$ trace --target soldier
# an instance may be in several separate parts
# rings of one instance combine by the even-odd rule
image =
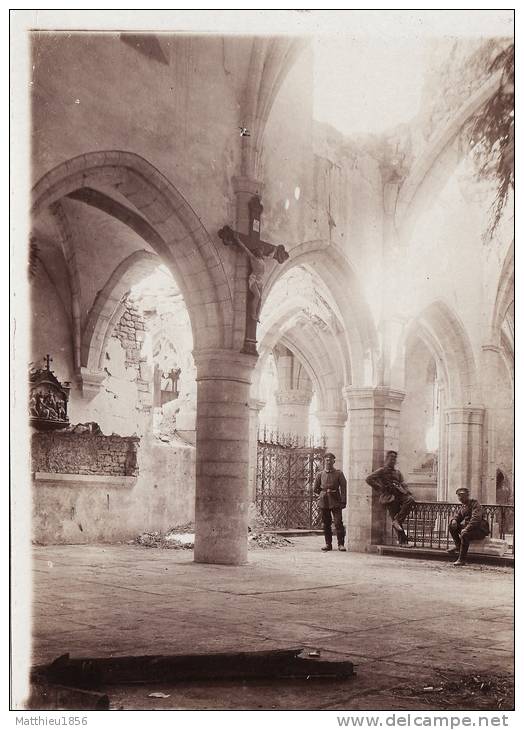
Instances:
[[[385,505],[392,519],[392,525],[397,535],[399,546],[404,547],[411,547],[408,543],[408,539],[402,523],[416,503],[407,486],[400,471],[395,468],[397,452],[391,450],[386,453],[385,465],[372,473],[366,479],[367,484],[380,493],[379,502]]]
[[[321,510],[325,541],[326,545],[320,549],[324,552],[332,551],[332,517],[335,524],[338,546],[338,551],[347,551],[344,545],[345,537],[345,530],[342,519],[342,511],[346,506],[346,479],[341,471],[333,468],[335,460],[335,455],[329,452],[324,455],[324,469],[316,474],[313,492],[319,495],[318,504]]]
[[[457,497],[461,505],[458,512],[449,524],[449,531],[456,546],[447,550],[450,555],[459,555],[453,566],[461,566],[465,565],[465,560],[471,540],[483,539],[489,535],[489,525],[481,505],[477,500],[470,498],[468,489],[463,487],[456,490]]]

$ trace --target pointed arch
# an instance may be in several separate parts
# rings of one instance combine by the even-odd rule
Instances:
[[[145,251],[136,251],[119,264],[112,273],[104,286],[98,293],[90,310],[82,333],[81,356],[81,366],[92,372],[103,371],[104,354],[107,348],[108,341],[124,309],[122,301],[133,285],[139,280],[153,273],[156,268],[161,264],[161,259],[155,254]]]
[[[314,275],[333,303],[343,331],[340,336],[343,346],[344,356],[348,364],[346,369],[351,379],[347,384],[355,386],[369,386],[374,384],[377,356],[379,350],[377,333],[372,316],[356,274],[344,255],[333,246],[319,241],[309,241],[292,249],[289,259],[282,265],[274,268],[269,277],[263,292],[262,309],[276,283],[288,272],[295,267],[304,267]]]
[[[465,328],[453,310],[443,300],[437,300],[427,307],[409,323],[405,330],[402,346],[399,350],[399,355],[404,361],[413,337],[420,337],[434,356],[440,373],[444,376],[449,404],[466,405],[475,403],[478,396],[478,381],[476,365],[471,344]]]
[[[501,72],[495,74],[467,99],[451,118],[446,120],[438,127],[401,186],[398,197],[395,216],[400,239],[404,239],[409,236],[414,225],[419,211],[426,209],[428,202],[435,197],[435,186],[439,189],[444,185],[449,176],[449,170],[439,165],[439,161],[443,161],[446,152],[450,150],[460,132],[468,120],[483,107],[499,88],[501,77]],[[461,156],[457,155],[452,163],[454,170]]]
[[[62,163],[42,177],[32,189],[32,213],[35,217],[46,207],[68,195],[99,208],[116,217],[144,237],[172,272],[185,299],[191,322],[196,347],[222,348],[231,346],[232,296],[225,270],[215,245],[195,212],[177,189],[148,161],[134,153],[122,151],[104,151],[84,154]],[[121,204],[122,197],[126,200],[126,204]]]

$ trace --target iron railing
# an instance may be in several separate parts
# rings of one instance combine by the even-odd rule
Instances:
[[[430,548],[441,550],[447,550],[454,543],[449,533],[449,524],[461,506],[457,503],[439,502],[417,502],[404,523],[404,527],[410,541],[415,547]],[[482,506],[490,528],[490,534],[492,538],[504,539],[508,544],[508,550],[514,554],[514,505],[495,505],[491,504]],[[384,536],[386,544],[396,544],[396,536],[391,525],[391,520],[387,517]]]

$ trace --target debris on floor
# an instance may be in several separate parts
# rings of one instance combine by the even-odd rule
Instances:
[[[404,697],[419,698],[429,705],[436,705],[440,708],[510,710],[514,709],[514,681],[512,676],[504,675],[456,674],[438,672],[442,677],[432,685],[416,686],[411,687],[407,686],[396,688],[395,695]]]
[[[194,549],[194,523],[187,523],[187,524],[174,527],[164,533],[157,531],[145,531],[130,543],[135,544],[150,548],[185,549]],[[248,535],[248,547],[253,549],[264,548],[282,548],[291,547],[295,544],[288,539],[271,533],[250,531]]]
[[[177,528],[173,528],[165,533],[162,533],[157,531],[145,532],[138,536],[134,542],[139,545],[146,547],[153,548],[184,549],[194,549],[194,532],[179,532]]]
[[[281,548],[293,547],[294,543],[288,539],[274,534],[262,532],[250,532],[248,536],[248,548],[261,548],[265,549],[274,547]]]

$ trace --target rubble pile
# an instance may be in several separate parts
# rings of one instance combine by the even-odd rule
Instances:
[[[274,534],[262,532],[259,533],[255,532],[251,532],[248,536],[248,548],[263,548],[263,549],[276,547],[281,548],[292,547],[293,543],[289,540],[283,537]]]
[[[178,549],[194,549],[194,523],[188,523],[171,528],[165,533],[157,531],[145,531],[138,536],[131,544],[137,544],[144,547],[153,548]],[[248,537],[248,547],[254,549],[281,548],[292,547],[293,543],[289,540],[283,537],[267,532],[256,532],[250,531]]]
[[[194,549],[194,523],[187,523],[187,524],[174,527],[169,529],[165,534],[158,531],[144,532],[136,538],[133,542],[144,547],[155,548],[180,549]]]
[[[433,684],[399,688],[396,694],[424,700],[428,705],[439,708],[509,710],[514,709],[514,682],[512,677],[504,675],[456,674],[452,675],[441,673],[441,678]]]

